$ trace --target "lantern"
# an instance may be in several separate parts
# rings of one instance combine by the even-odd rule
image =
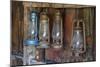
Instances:
[[[32,9],[28,14],[28,18],[27,16],[28,19],[27,24],[26,28],[27,27],[25,34],[26,37],[24,41],[24,60],[23,58],[24,62],[24,65],[31,65],[35,63],[36,62],[35,59],[35,50],[36,48],[34,47],[37,47],[39,42],[38,41],[38,23],[39,25],[38,20],[38,16],[39,18],[38,13],[36,10],[37,9]]]
[[[49,46],[50,37],[49,32],[50,34],[49,29],[49,19],[47,13],[47,9],[45,7],[42,12],[40,14],[40,19],[39,32],[39,47],[42,48],[48,48]]]
[[[63,41],[63,34],[62,36],[63,31],[62,24],[62,19],[61,14],[59,10],[56,10],[54,17],[53,27],[52,32],[52,38],[53,42],[52,47],[55,48],[62,48],[63,47],[63,43],[62,45],[63,42],[62,39]]]
[[[75,56],[79,57],[79,54],[84,53],[86,50],[86,45],[85,41],[86,43],[85,38],[85,25],[83,21],[84,20],[76,20],[75,22],[74,20],[73,27],[72,40],[72,44],[71,45],[73,53],[74,51]]]

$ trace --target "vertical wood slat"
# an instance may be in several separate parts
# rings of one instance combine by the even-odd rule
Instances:
[[[23,36],[23,41],[28,37],[26,35],[28,34],[26,33],[27,29],[26,26],[27,28],[27,8],[28,7],[24,6],[24,12],[23,25],[23,31],[24,29],[23,33],[24,31]],[[26,64],[26,58],[25,60],[26,57],[25,52],[26,54],[26,49],[24,45],[24,42],[23,44],[23,59],[24,57],[23,61],[23,65]]]
[[[12,19],[14,20],[12,21],[12,48],[13,50],[18,50],[17,44],[18,44],[18,38],[17,38],[18,36],[17,36],[17,31],[19,30],[15,27],[19,25],[17,24],[17,18],[14,17],[17,17],[17,13],[15,13],[17,11],[17,8],[15,2],[12,5],[14,5],[15,4],[15,6],[14,6],[15,8],[12,8],[12,12],[14,13],[12,14]],[[16,8],[16,9],[15,8]],[[15,36],[16,35],[16,36]]]
[[[96,8],[93,8],[93,20],[94,18],[93,23],[93,29],[92,27],[93,31],[93,45],[92,47],[93,51],[92,49],[93,55],[93,60],[96,61]]]
[[[28,21],[29,23],[28,18],[28,7],[25,7],[24,5],[24,40],[27,39],[28,35],[27,37],[28,25]]]
[[[66,9],[65,19],[64,24],[64,41],[67,47],[65,48],[69,48],[71,43],[71,40],[72,32],[73,26],[72,28],[73,24],[72,26],[74,20],[75,14],[75,9]]]
[[[95,36],[97,35],[93,34],[97,32],[93,32],[97,30],[92,28],[95,28],[95,11],[94,13],[95,9],[93,8],[84,8],[84,15],[86,27],[86,38],[87,52],[87,56],[86,56],[89,60],[93,59],[91,60],[96,60],[95,57],[95,55],[92,55],[95,53],[96,55],[96,52],[97,51],[93,50],[97,48],[95,47],[96,43],[94,42],[95,40]],[[90,59],[89,57],[90,55]],[[89,55],[89,56],[88,57],[88,55]]]
[[[22,16],[23,15],[22,12],[23,12],[23,10],[20,10],[23,9],[23,7],[19,5],[21,4],[21,2],[18,3],[18,2],[13,2],[13,4],[12,4],[14,7],[12,9],[13,14],[12,14],[12,42],[13,44],[12,44],[12,49],[14,49],[14,50],[19,50],[22,49],[22,40],[23,40],[23,16]],[[21,9],[20,8],[21,8]]]

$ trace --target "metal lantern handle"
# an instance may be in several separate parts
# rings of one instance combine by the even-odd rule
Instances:
[[[82,23],[83,29],[83,35],[84,43],[83,47],[84,45],[84,50],[82,51],[80,51],[80,53],[84,53],[86,50],[86,43],[85,32],[85,24],[83,20],[79,20],[79,23]]]

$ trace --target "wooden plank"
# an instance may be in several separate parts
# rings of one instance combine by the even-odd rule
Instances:
[[[78,8],[91,7],[96,7],[93,5],[83,5],[71,4],[65,4],[57,3],[53,3],[41,2],[29,2],[25,1],[27,2],[23,2],[23,5],[27,7],[31,7],[29,6],[36,7],[45,7],[58,8]]]

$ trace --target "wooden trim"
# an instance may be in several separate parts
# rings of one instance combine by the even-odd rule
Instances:
[[[25,1],[27,2],[23,2],[23,5],[27,7],[31,7],[29,6],[36,7],[45,7],[58,8],[78,8],[91,7],[97,7],[93,5],[83,5],[71,4],[66,4],[54,3],[41,2],[29,2]]]

